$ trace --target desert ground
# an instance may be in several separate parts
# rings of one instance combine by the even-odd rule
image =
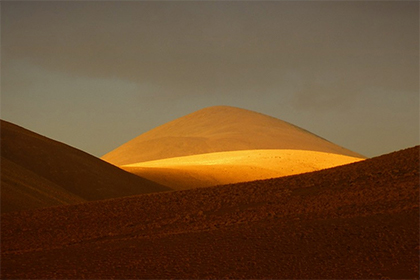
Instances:
[[[419,147],[412,148],[382,156],[325,170],[273,179],[228,185],[171,192],[162,192],[1,214],[1,279],[167,279],[208,279],[212,278],[257,279],[265,278],[286,279],[419,279]]]
[[[268,150],[247,150],[224,152],[211,153],[149,161],[120,166],[124,170],[176,190],[190,189],[195,188],[266,179],[291,175],[314,171],[346,164],[359,161],[364,159],[336,154],[321,152],[298,150],[270,149]]]
[[[8,122],[1,120],[1,279],[195,279],[419,279],[419,146],[370,159],[339,146],[292,124],[251,111],[225,106],[217,106],[204,109],[180,118],[144,133],[107,154],[101,159]]]

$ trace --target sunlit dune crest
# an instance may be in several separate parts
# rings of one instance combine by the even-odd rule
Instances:
[[[120,167],[127,171],[177,190],[211,186],[225,184],[258,180],[304,173],[351,163],[363,160],[364,159],[348,156],[314,151],[269,149],[267,150],[249,150],[211,153],[158,160],[125,165]]]
[[[226,106],[215,106],[200,110],[162,125],[142,134],[103,156],[102,159],[117,166],[160,159],[208,153],[219,152],[258,149],[291,149],[315,151],[339,154],[362,158],[363,156],[328,141],[308,131],[286,122],[260,113],[238,108]]]

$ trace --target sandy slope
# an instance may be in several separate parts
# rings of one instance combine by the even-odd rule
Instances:
[[[167,186],[177,190],[211,186],[279,177],[303,173],[337,166],[359,161],[364,159],[335,154],[311,151],[293,150],[276,150],[249,150],[212,153],[150,161],[121,166],[124,170]]]
[[[258,149],[292,149],[318,151],[346,155],[356,157],[364,157],[356,153],[339,146],[294,125],[266,115],[243,109],[225,106],[215,106],[200,110],[157,127],[135,138],[103,156],[102,159],[118,166],[140,162],[175,157],[216,152]]]
[[[81,203],[87,201],[73,194],[56,184],[22,167],[3,157],[1,157],[1,212],[6,212],[59,205]]]
[[[169,190],[166,187],[129,173],[86,153],[59,142],[50,139],[5,121],[1,121],[1,154],[2,160],[1,167],[1,212],[13,211],[62,204],[73,203],[88,200],[94,200],[118,197],[151,192]]]
[[[29,211],[3,214],[1,218],[1,279],[7,279],[70,279],[224,279],[228,278],[245,279],[419,279],[419,146],[375,158],[326,170],[268,180],[174,192],[165,192]]]

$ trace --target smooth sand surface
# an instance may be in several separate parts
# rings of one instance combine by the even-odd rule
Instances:
[[[35,173],[28,170],[1,156],[1,211],[6,212],[44,207],[80,203],[85,202],[86,200],[70,192],[56,184]]]
[[[168,191],[168,188],[122,170],[112,165],[82,151],[40,135],[8,122],[1,120],[1,211],[6,212],[64,204],[76,203],[88,200],[95,200],[133,195],[158,191]]]
[[[279,177],[309,172],[351,163],[363,160],[362,158],[358,158],[336,154],[301,150],[273,150],[250,150],[212,153],[180,157],[144,162],[120,166],[124,170],[177,190],[194,188],[257,180]]]
[[[207,153],[230,151],[258,149],[292,149],[316,151],[339,154],[363,158],[361,155],[339,146],[301,128],[281,120],[249,110],[226,106],[215,106],[200,110],[157,127],[131,140],[103,156],[102,159],[117,166],[153,160]]]
[[[419,279],[419,146],[379,157],[330,169],[274,179],[229,185],[172,192],[163,192],[28,211],[2,214],[1,219],[1,279]]]

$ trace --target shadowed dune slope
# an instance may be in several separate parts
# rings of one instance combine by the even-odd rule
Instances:
[[[282,150],[271,149],[267,150],[248,150],[212,153],[156,160],[121,166],[121,168],[129,172],[170,187],[171,189],[178,190],[212,186],[280,177],[314,171],[346,164],[362,160],[364,159],[335,154],[311,151],[293,150]]]
[[[22,167],[3,157],[1,159],[1,213],[7,212],[21,210],[59,205],[80,203],[87,200],[81,198],[64,189],[58,185]]]
[[[216,152],[258,149],[290,149],[307,150],[341,154],[356,157],[364,157],[359,154],[343,148],[296,126],[272,117],[244,109],[226,106],[215,106],[200,110],[162,125],[135,138],[103,156],[102,159],[118,166],[152,160]]]
[[[2,278],[87,279],[170,279],[221,279],[226,278],[247,279],[419,279],[419,146],[379,157],[326,170],[267,180],[174,192],[158,193],[21,212],[3,214],[1,218]]]
[[[1,197],[2,211],[13,211],[36,207],[41,207],[59,204],[75,203],[87,200],[97,200],[160,191],[165,191],[170,189],[156,183],[129,173],[86,153],[59,142],[50,139],[5,121],[1,121]]]

